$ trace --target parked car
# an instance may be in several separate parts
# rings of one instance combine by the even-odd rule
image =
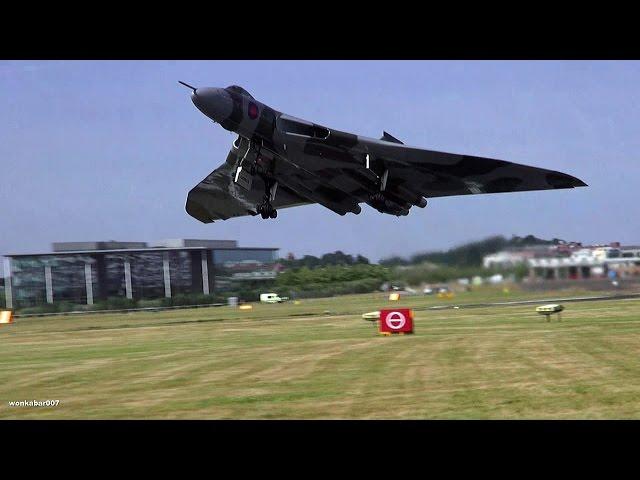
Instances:
[[[278,294],[274,293],[264,293],[260,295],[260,301],[264,303],[280,303],[285,301],[289,299],[286,297],[280,297]]]

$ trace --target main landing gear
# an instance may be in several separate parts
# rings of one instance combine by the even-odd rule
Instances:
[[[271,201],[275,199],[275,194],[277,189],[278,183],[273,181],[269,179],[264,179],[265,183],[265,194],[262,203],[258,204],[256,208],[257,213],[261,215],[263,219],[273,218],[272,219],[277,218],[277,211],[272,205]]]
[[[256,210],[262,217],[264,219],[272,218],[273,219],[277,218],[277,211],[272,205],[269,200],[269,197],[265,195],[265,198],[263,202],[257,205]]]

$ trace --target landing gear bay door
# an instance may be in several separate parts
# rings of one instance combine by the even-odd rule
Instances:
[[[257,215],[256,206],[263,201],[266,186],[260,175],[255,175],[255,164],[258,153],[246,139],[239,137],[233,143],[225,162],[211,173],[190,191],[187,197],[186,210],[189,215],[204,223],[210,223],[216,220],[224,220],[235,217],[251,215]],[[280,187],[272,203],[275,208],[283,208],[311,203],[308,199],[304,199],[289,189]]]

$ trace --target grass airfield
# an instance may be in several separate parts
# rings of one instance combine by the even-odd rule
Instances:
[[[0,326],[0,419],[324,419],[540,419],[581,418],[598,419],[640,418],[640,299],[566,302],[561,322],[547,320],[534,312],[536,304],[493,307],[464,308],[465,304],[595,295],[578,291],[528,293],[487,288],[455,295],[453,299],[416,295],[389,302],[386,295],[374,294],[303,300],[298,304],[254,305],[250,311],[221,307],[169,311],[17,318],[14,324]],[[393,305],[415,308],[415,335],[384,337],[377,334],[376,324],[360,319],[362,313]],[[8,402],[25,400],[60,400],[58,407],[12,407]],[[438,305],[461,305],[460,309],[427,310]]]

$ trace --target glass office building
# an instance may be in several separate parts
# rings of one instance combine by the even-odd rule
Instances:
[[[150,247],[141,242],[69,242],[53,244],[53,252],[38,254],[14,254],[5,257],[5,293],[8,308],[13,308],[65,301],[78,304],[83,303],[89,304],[112,297],[123,297],[133,299],[153,299],[172,296],[177,294],[222,292],[235,289],[243,282],[269,280],[276,277],[277,248],[239,248],[236,241],[212,240],[167,240]]]

